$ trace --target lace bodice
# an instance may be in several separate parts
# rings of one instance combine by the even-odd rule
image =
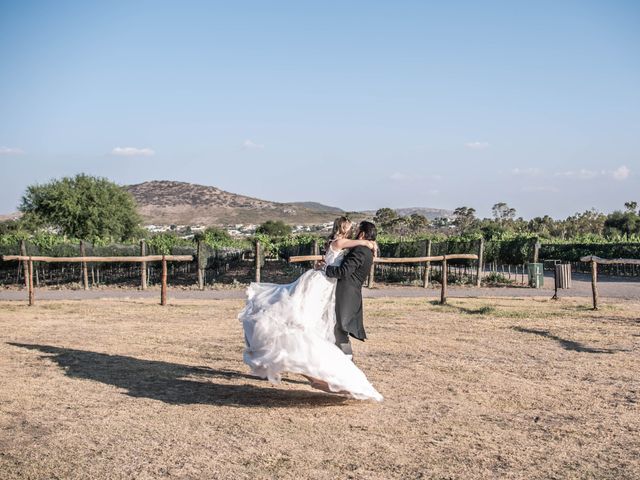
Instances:
[[[343,257],[346,252],[345,249],[337,251],[332,248],[334,247],[330,245],[327,249],[325,256],[325,261],[326,265],[331,266],[336,266],[341,264]]]

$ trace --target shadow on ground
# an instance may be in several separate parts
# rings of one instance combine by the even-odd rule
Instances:
[[[531,329],[515,326],[511,328],[517,332],[533,334],[537,335],[557,341],[560,345],[560,346],[566,350],[587,353],[595,353],[612,354],[618,352],[625,352],[629,350],[621,349],[610,349],[594,348],[586,346],[578,342],[565,339],[552,334],[547,330]]]
[[[172,404],[204,404],[255,407],[321,407],[341,404],[349,399],[340,396],[304,390],[287,390],[274,387],[264,381],[264,387],[248,383],[242,384],[222,384],[211,382],[210,378],[223,378],[228,380],[245,379],[255,382],[263,382],[256,377],[231,370],[218,370],[203,366],[194,366],[158,361],[147,360],[124,356],[45,345],[27,344],[7,342],[11,345],[41,352],[49,355],[41,357],[54,361],[63,368],[66,375],[73,378],[87,379],[126,389],[129,396],[149,398]],[[301,381],[283,380],[288,383],[307,384]]]

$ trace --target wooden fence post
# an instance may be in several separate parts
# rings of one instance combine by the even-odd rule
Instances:
[[[598,310],[598,300],[597,277],[597,263],[594,259],[591,262],[591,281],[592,285],[593,305],[593,310]]]
[[[34,299],[33,276],[33,261],[29,258],[28,265],[28,288],[29,302],[29,306],[35,305],[34,304]]]
[[[24,260],[22,263],[24,278],[25,286],[27,289],[29,285],[28,280],[28,261]],[[26,248],[26,244],[24,239],[20,241],[20,255],[25,256],[27,255]]]
[[[442,305],[446,304],[447,290],[447,280],[448,276],[447,269],[447,257],[445,254],[443,257],[442,264],[441,287],[441,299],[440,304]]]
[[[424,267],[423,284],[423,288],[427,288],[430,282],[431,262],[426,262]],[[430,238],[426,243],[426,247],[425,256],[431,256],[432,242]]]
[[[477,280],[477,287],[481,287],[481,282],[483,270],[483,267],[482,269],[484,258],[483,259],[484,249],[484,239],[480,238],[478,249]]]
[[[146,291],[147,287],[147,262],[141,262],[141,289]],[[146,242],[143,238],[140,242],[140,256],[146,256]]]
[[[166,305],[167,295],[167,262],[164,254],[162,257],[162,265],[161,288],[161,305],[164,306]]]
[[[260,253],[260,241],[256,239],[255,250],[255,283],[259,283],[261,279],[261,274]]]
[[[313,243],[313,255],[318,255],[320,254],[319,243],[317,239],[315,239]]]
[[[370,268],[368,282],[368,288],[373,288],[375,283],[375,262],[376,261],[373,261]],[[375,260],[375,256],[374,255],[374,260]]]
[[[203,249],[202,244],[202,240],[198,240],[197,247],[197,274],[198,286],[199,290],[204,290],[204,269],[200,267],[202,262]]]
[[[531,263],[538,263],[539,259],[539,252],[541,245],[539,241],[536,241],[536,242],[534,245],[533,262]]]
[[[84,290],[88,290],[89,288],[88,277],[88,267],[87,262],[82,262],[83,282],[83,286]],[[86,250],[85,243],[82,239],[80,242],[80,256],[85,258],[86,254]]]

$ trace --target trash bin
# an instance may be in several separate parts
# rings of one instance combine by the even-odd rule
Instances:
[[[541,263],[527,263],[528,275],[528,283],[530,287],[534,288],[538,288],[542,287],[544,283],[543,264]]]
[[[566,263],[564,264],[555,264],[555,287],[561,289],[567,289],[571,288],[571,263]]]

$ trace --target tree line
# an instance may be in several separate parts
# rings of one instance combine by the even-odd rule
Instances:
[[[624,203],[624,210],[620,209],[606,215],[593,209],[571,215],[564,219],[554,219],[548,215],[535,217],[528,220],[516,216],[516,210],[503,202],[496,203],[492,208],[492,216],[488,218],[477,218],[475,208],[464,206],[454,209],[452,218],[440,217],[431,221],[422,215],[416,213],[406,216],[400,216],[392,208],[381,208],[376,213],[374,219],[382,232],[390,235],[403,237],[427,234],[459,235],[465,237],[482,237],[486,239],[493,239],[516,235],[529,235],[549,240],[595,239],[612,240],[640,240],[640,213],[636,200]]]

